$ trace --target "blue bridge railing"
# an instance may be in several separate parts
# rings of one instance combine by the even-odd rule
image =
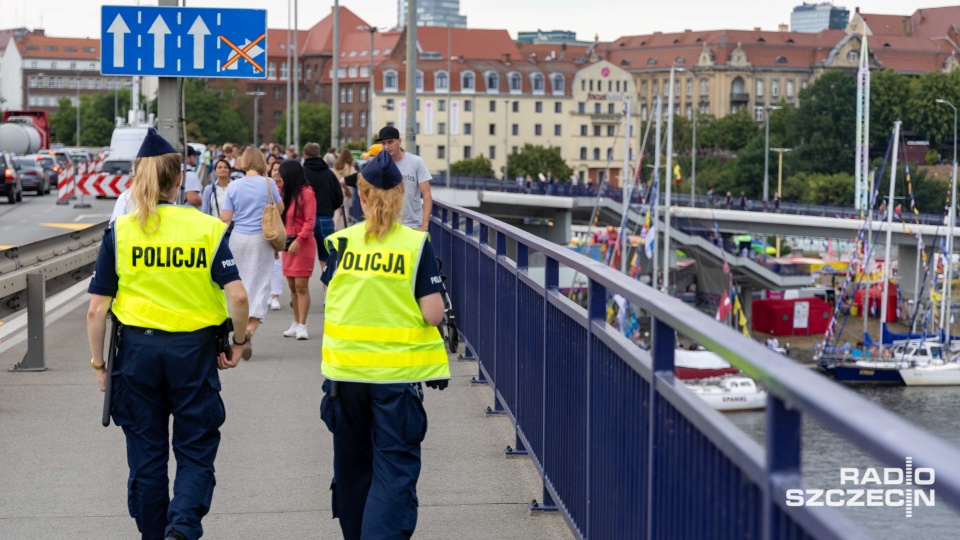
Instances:
[[[960,451],[888,411],[751,340],[682,303],[583,256],[481,214],[435,201],[430,232],[437,252],[449,274],[450,292],[467,353],[478,361],[478,382],[488,382],[495,396],[489,412],[507,414],[517,431],[514,453],[528,453],[544,482],[541,509],[559,509],[576,537],[584,539],[725,538],[736,539],[865,538],[866,534],[834,508],[786,505],[787,489],[803,488],[801,473],[801,421],[804,415],[881,462],[900,467],[908,455],[916,467],[932,467],[936,472],[936,500],[960,509]],[[697,341],[760,382],[769,391],[764,447],[746,435],[674,378],[674,355],[677,332]],[[608,295],[618,293],[652,318],[652,350],[643,351],[605,322]],[[574,269],[589,281],[586,309],[559,294],[559,265]],[[528,262],[535,251],[546,261],[543,284],[530,277]]]

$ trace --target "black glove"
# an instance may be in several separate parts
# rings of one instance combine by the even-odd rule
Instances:
[[[443,379],[445,380],[440,380],[426,381],[425,383],[427,387],[435,389],[442,391],[448,386],[449,380]]]

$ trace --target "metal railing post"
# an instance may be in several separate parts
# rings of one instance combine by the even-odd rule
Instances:
[[[660,495],[659,488],[671,479],[665,478],[659,465],[661,457],[659,432],[663,427],[658,420],[662,399],[658,393],[659,377],[664,376],[672,378],[674,369],[676,340],[676,331],[658,318],[653,318],[651,331],[652,345],[652,375],[650,392],[648,461],[647,466],[648,482],[647,505],[647,538],[658,538],[657,509]]]
[[[542,347],[543,361],[541,403],[541,441],[543,441],[543,448],[540,460],[544,474],[547,469],[547,417],[548,397],[547,388],[548,382],[547,369],[548,363],[547,358],[550,348],[548,343],[549,339],[548,326],[549,302],[547,298],[551,291],[559,289],[559,265],[558,261],[546,255],[544,281],[544,305],[542,327],[542,336],[543,342]],[[543,478],[542,502],[532,501],[529,507],[532,512],[548,512],[559,511],[547,488],[546,478]]]
[[[14,372],[38,372],[46,370],[45,361],[45,291],[46,287],[45,276],[41,271],[27,275],[28,332],[27,337],[28,349],[22,361],[14,365],[10,370]]]
[[[766,449],[767,470],[766,474],[765,499],[763,507],[763,539],[774,540],[781,537],[782,526],[777,498],[784,497],[787,487],[800,485],[801,463],[801,432],[802,418],[799,411],[787,407],[783,400],[772,394],[768,394],[767,402],[766,425],[767,440]]]

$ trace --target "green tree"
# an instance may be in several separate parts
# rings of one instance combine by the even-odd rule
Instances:
[[[188,133],[193,139],[203,143],[244,142],[251,141],[251,128],[253,107],[252,98],[248,96],[243,96],[235,101],[227,98],[235,93],[232,81],[222,82],[216,88],[208,87],[203,79],[185,79],[186,113]],[[241,114],[240,110],[249,110],[249,115]]]
[[[299,111],[300,139],[301,145],[311,142],[318,143],[323,151],[330,147],[332,118],[332,112],[329,106],[323,103],[316,103],[300,102]],[[283,113],[272,134],[274,141],[284,141],[286,131],[286,112]]]
[[[899,73],[891,69],[885,69],[871,73],[870,96],[870,145],[876,148],[884,149],[891,135],[894,121],[899,120],[904,120],[910,94],[911,77]]]
[[[720,148],[737,151],[746,146],[758,131],[758,124],[746,109],[743,108],[734,113],[729,114],[718,120],[716,125],[717,131],[717,143]]]
[[[58,109],[51,119],[51,126],[55,133],[54,141],[67,145],[75,144],[76,138],[76,108],[73,104],[70,98],[62,97],[58,101]]]
[[[572,170],[563,159],[558,147],[547,147],[525,143],[518,153],[509,154],[507,161],[507,171],[511,177],[530,175],[535,178],[541,173],[545,175],[550,174],[557,179],[566,180],[572,176]]]
[[[949,74],[938,71],[929,72],[912,81],[903,128],[919,134],[930,141],[932,148],[953,141],[953,110],[947,105],[936,103],[936,99],[944,99],[960,107],[960,70],[955,70]]]
[[[855,99],[856,92],[854,75],[834,69],[827,72],[800,93],[800,105],[795,114],[790,139],[795,143],[795,159],[804,164],[804,169],[813,173],[831,174],[852,171],[854,167],[854,143],[853,128],[856,114]]]
[[[451,163],[451,175],[486,177],[494,177],[494,172],[490,160],[481,154],[473,158],[463,160]]]

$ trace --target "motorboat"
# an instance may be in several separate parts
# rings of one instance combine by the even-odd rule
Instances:
[[[915,364],[911,367],[900,370],[900,374],[905,384],[909,386],[943,386],[960,385],[960,362],[955,360],[951,361],[932,361],[924,365]]]
[[[705,380],[698,383],[685,383],[686,387],[699,396],[709,405],[716,410],[723,412],[741,411],[763,409],[767,406],[767,392],[759,388],[753,379],[741,376],[727,376],[720,379]]]
[[[733,367],[718,355],[699,346],[696,350],[676,349],[675,354],[675,374],[677,378],[684,380],[703,379],[728,375],[738,374],[739,370]]]

